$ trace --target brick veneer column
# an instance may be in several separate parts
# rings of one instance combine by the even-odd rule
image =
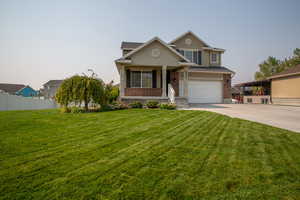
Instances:
[[[230,99],[232,98],[231,89],[231,74],[224,74],[223,77],[223,98],[226,99]]]
[[[184,75],[183,81],[184,83],[184,95],[187,99],[188,95],[188,69],[186,66],[184,69],[184,73],[183,71]]]

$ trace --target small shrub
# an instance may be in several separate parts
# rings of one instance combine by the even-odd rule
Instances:
[[[176,104],[168,103],[164,103],[160,104],[160,109],[163,109],[172,110],[176,109]]]
[[[71,107],[70,112],[73,113],[82,113],[85,111],[81,108],[76,106],[72,106],[74,107]]]
[[[114,110],[113,106],[111,105],[102,105],[99,111],[110,111]]]
[[[72,110],[68,107],[64,107],[66,106],[60,108],[60,110],[61,113],[70,113],[71,111]]]
[[[146,104],[147,108],[158,108],[159,106],[159,102],[157,101],[148,101]]]
[[[117,110],[128,109],[128,106],[122,102],[114,102],[111,104],[109,105],[114,109],[112,110]]]
[[[136,101],[129,104],[130,109],[131,108],[143,108],[143,104],[140,102]]]

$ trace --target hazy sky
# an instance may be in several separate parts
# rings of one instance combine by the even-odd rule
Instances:
[[[183,1],[151,0],[127,1],[123,0],[117,1],[83,0],[79,1],[73,0],[68,1],[58,0],[38,0],[34,1],[28,0],[0,0],[0,82],[29,84],[37,89],[50,79],[62,79],[77,73],[86,72],[88,68],[92,68],[104,81],[114,80],[118,82],[119,77],[114,62],[121,54],[120,45],[122,41],[132,41],[143,42],[157,36],[168,42],[190,29],[211,46],[226,49],[223,59],[223,65],[237,72],[233,83],[252,80],[254,72],[258,69],[258,65],[270,55],[282,58],[292,55],[293,48],[300,47],[300,0],[235,0]]]

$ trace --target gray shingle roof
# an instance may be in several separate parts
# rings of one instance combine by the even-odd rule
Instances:
[[[209,66],[199,67],[194,66],[190,67],[191,72],[192,71],[199,72],[203,71],[204,72],[221,72],[230,73],[234,73],[234,72],[225,67],[221,66]]]
[[[284,77],[289,76],[296,73],[300,73],[300,64],[298,65],[297,65],[286,70],[282,72],[278,73],[275,74],[268,78],[272,78],[271,79],[275,77]]]
[[[1,90],[10,94],[14,94],[21,89],[27,86],[23,85],[24,84],[14,84],[0,83],[0,90]]]
[[[50,80],[44,84],[44,86],[47,85],[58,85],[62,83],[64,81],[62,80]]]
[[[143,44],[145,43],[133,42],[125,42],[123,41],[121,45],[121,49],[134,49]]]

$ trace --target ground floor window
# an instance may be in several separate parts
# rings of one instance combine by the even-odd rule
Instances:
[[[131,71],[130,76],[130,84],[132,88],[152,88],[152,71]]]

